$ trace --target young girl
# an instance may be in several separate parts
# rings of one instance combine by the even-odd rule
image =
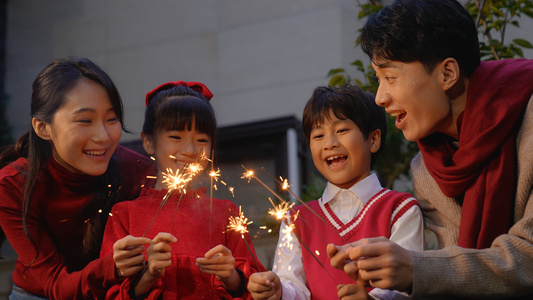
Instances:
[[[13,276],[13,290],[9,299],[86,299],[103,297],[108,287],[117,282],[120,276],[127,276],[137,272],[143,267],[144,258],[140,253],[146,240],[129,237],[117,242],[117,251],[123,250],[122,256],[115,257],[116,265],[111,255],[98,258],[105,223],[111,206],[118,201],[136,198],[151,166],[149,160],[134,152],[117,145],[123,130],[122,119],[123,115],[121,98],[115,86],[107,74],[88,59],[69,58],[53,61],[34,80],[31,104],[31,124],[29,132],[22,136],[16,144],[3,152],[0,156],[0,210],[1,241],[7,237],[18,256]]]
[[[138,199],[117,204],[112,210],[112,214],[106,228],[101,254],[111,253],[114,241],[127,235],[144,236],[154,239],[147,250],[148,267],[136,277],[127,278],[121,286],[114,287],[107,295],[109,299],[145,297],[149,299],[213,299],[251,298],[245,290],[247,278],[258,270],[252,256],[245,243],[252,247],[248,236],[227,229],[230,216],[237,216],[239,212],[234,204],[227,200],[212,199],[212,210],[210,208],[210,200],[205,187],[194,188],[202,179],[197,177],[187,187],[185,195],[179,190],[174,190],[160,211],[158,209],[168,191],[162,174],[170,170],[186,174],[187,164],[199,162],[204,170],[208,165],[208,157],[214,147],[216,126],[214,111],[209,101],[213,95],[202,83],[177,81],[164,84],[147,94],[145,120],[142,136],[144,149],[155,158],[158,170],[156,187],[143,189]],[[212,211],[212,222],[208,221]]]

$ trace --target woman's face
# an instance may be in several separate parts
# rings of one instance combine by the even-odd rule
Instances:
[[[58,163],[72,172],[97,176],[106,172],[111,157],[117,146],[122,133],[122,126],[113,108],[106,90],[100,84],[83,77],[66,96],[65,102],[55,114],[50,124],[44,123],[53,149],[53,157]]]

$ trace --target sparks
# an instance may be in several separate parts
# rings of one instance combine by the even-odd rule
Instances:
[[[282,180],[282,184],[281,188],[284,190],[287,190],[291,185],[290,186],[287,179],[283,179],[280,175],[281,182]]]
[[[176,170],[176,172],[173,172],[173,170],[167,167],[166,172],[162,172],[163,177],[163,181],[162,182],[167,185],[167,189],[170,190],[175,190],[177,189],[182,190],[190,180],[191,178],[190,176],[186,176],[186,174],[184,173],[180,174],[180,169]]]
[[[218,171],[211,170],[213,171],[210,171],[209,176],[210,176],[216,181],[218,181],[220,176],[220,169],[216,170]]]
[[[292,239],[293,241],[293,238],[291,234],[294,229],[294,224],[292,223],[288,224],[286,223],[287,227],[286,225],[281,231],[283,234],[282,240],[281,241],[284,246],[292,250],[293,246]]]
[[[244,173],[243,174],[241,178],[244,179],[248,179],[248,183],[250,182],[253,177],[254,179],[254,171],[252,170],[248,170]]]
[[[281,220],[288,216],[287,215],[288,211],[292,208],[295,203],[291,203],[286,201],[282,202],[278,205],[274,205],[274,204],[269,196],[268,198],[274,207],[273,209],[269,209],[268,213],[272,216],[274,216],[277,220]]]
[[[229,223],[227,226],[228,230],[232,230],[241,234],[242,235],[249,232],[247,227],[248,225],[253,223],[253,221],[248,221],[248,218],[244,216],[244,215],[241,209],[241,206],[239,206],[239,213],[237,217],[231,216],[229,218]]]

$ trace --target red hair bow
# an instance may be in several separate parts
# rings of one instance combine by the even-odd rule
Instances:
[[[203,83],[197,82],[175,81],[173,82],[169,82],[162,84],[146,94],[145,103],[147,105],[152,97],[159,92],[166,89],[177,86],[185,86],[190,88],[197,92],[201,93],[205,97],[209,100],[214,96],[209,89]]]

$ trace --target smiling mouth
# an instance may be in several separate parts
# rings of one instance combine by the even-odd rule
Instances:
[[[326,158],[326,161],[329,167],[335,167],[341,165],[346,161],[347,157],[346,155],[337,155],[333,156]]]
[[[105,155],[106,151],[107,150],[99,151],[91,151],[87,150],[82,152],[84,152],[84,154],[91,156],[101,156]]]
[[[396,123],[401,123],[404,119],[406,115],[406,112],[402,111],[397,111],[390,113],[391,116],[396,117]]]

